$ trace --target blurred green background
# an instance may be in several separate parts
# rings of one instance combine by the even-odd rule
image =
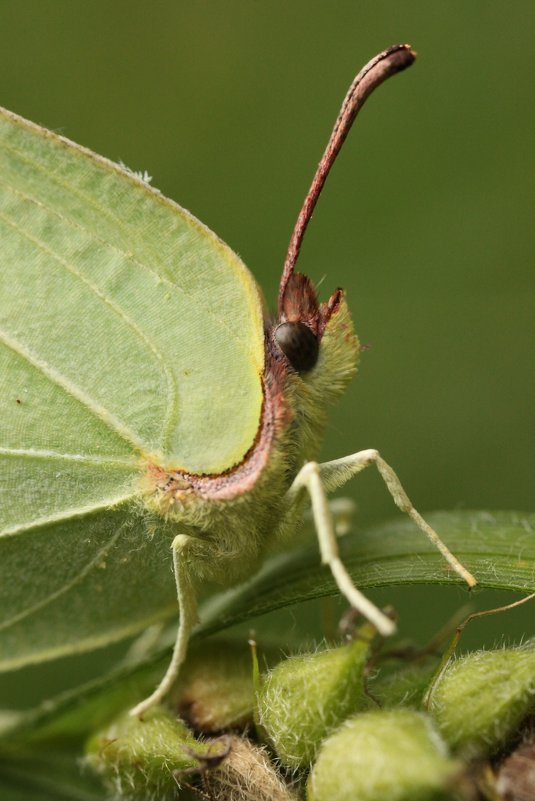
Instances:
[[[332,418],[323,457],[333,458],[367,447],[377,447],[397,471],[419,510],[473,508],[533,510],[535,421],[533,176],[535,167],[535,104],[533,100],[535,5],[531,0],[480,3],[377,0],[269,0],[165,0],[149,2],[86,0],[1,0],[0,103],[104,155],[151,174],[154,185],[197,215],[241,255],[264,289],[271,307],[293,223],[347,88],[357,70],[376,53],[392,43],[409,41],[420,54],[413,68],[381,87],[363,111],[331,175],[303,248],[300,268],[322,283],[324,297],[339,285],[347,289],[359,337],[371,347],[364,353],[359,376]],[[346,490],[359,502],[359,520],[366,523],[395,514],[390,498],[375,475],[363,475]],[[421,614],[422,592],[416,590],[410,597]]]

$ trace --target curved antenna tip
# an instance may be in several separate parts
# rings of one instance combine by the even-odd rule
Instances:
[[[283,309],[285,292],[299,254],[303,237],[328,174],[358,113],[373,90],[389,77],[408,68],[416,58],[416,53],[409,44],[397,44],[383,51],[366,64],[353,81],[343,102],[332,133],[298,217],[291,237],[279,288],[279,315]]]

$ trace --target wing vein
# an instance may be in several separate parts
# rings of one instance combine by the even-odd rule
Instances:
[[[149,349],[159,363],[164,373],[168,391],[168,402],[162,425],[162,446],[166,445],[165,439],[169,436],[169,432],[174,421],[178,404],[177,399],[177,389],[175,377],[157,347],[135,322],[113,301],[108,297],[90,280],[73,265],[51,249],[43,242],[32,235],[6,215],[0,212],[0,218],[20,235],[40,249],[89,288],[104,305],[112,310],[124,323]],[[12,189],[8,184],[8,189]]]
[[[0,341],[46,377],[86,407],[89,411],[123,439],[142,453],[146,446],[133,432],[103,406],[97,402],[69,379],[4,331],[0,330]]]
[[[115,507],[137,497],[137,493],[129,493],[129,494],[102,500],[102,503],[78,507],[66,510],[61,513],[54,514],[9,527],[0,532],[0,537],[9,537],[25,533],[32,529],[36,529],[53,524],[65,522],[79,517]]]
[[[63,453],[50,450],[31,449],[21,449],[4,447],[0,447],[0,456],[15,457],[23,457],[47,460],[56,460],[69,461],[87,464],[103,465],[107,467],[111,467],[121,469],[127,468],[131,469],[136,467],[138,463],[135,459],[122,459],[114,457],[96,456],[81,454],[77,454]]]
[[[83,568],[73,578],[66,582],[55,591],[51,593],[41,600],[8,619],[4,621],[0,624],[0,631],[4,631],[14,625],[25,619],[36,612],[44,608],[63,595],[79,583],[96,565],[100,563],[119,538],[127,524],[126,522],[120,526],[116,532],[110,539]]]
[[[44,208],[72,226],[88,234],[107,247],[122,255],[157,280],[162,282],[172,290],[178,292],[192,301],[192,295],[180,284],[170,279],[162,273],[155,271],[146,263],[136,258],[131,251],[127,251],[114,244],[102,240],[87,227],[74,220],[70,220],[58,211],[42,204],[38,199],[24,193],[8,184],[4,184],[12,191]],[[94,208],[124,233],[125,238],[131,239],[131,231],[126,229],[121,218],[110,212],[107,208],[95,202],[92,196],[52,174],[38,162],[12,146],[4,145],[4,150],[10,153],[24,163],[45,174],[50,181]],[[215,240],[220,241],[212,232],[177,204],[167,199],[155,188],[143,183],[143,188],[150,193],[171,204],[174,210],[185,216],[196,230],[208,232]],[[252,351],[233,328],[206,307],[202,312],[217,322],[240,350],[250,356]],[[112,162],[107,162],[119,172],[124,172],[120,167]]]

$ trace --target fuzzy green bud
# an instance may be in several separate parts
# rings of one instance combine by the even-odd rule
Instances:
[[[207,747],[196,741],[184,724],[162,708],[157,707],[148,711],[142,720],[127,714],[122,716],[104,731],[92,738],[88,744],[86,761],[103,779],[113,794],[112,798],[119,798],[123,801],[171,801],[177,798],[177,788],[181,783],[180,775],[186,775],[198,766],[197,754]]]
[[[491,755],[507,742],[516,732],[522,721],[535,706],[535,647],[524,647],[471,653],[454,661],[448,666],[431,694],[430,711],[442,735],[454,751],[461,752],[466,757],[478,757]]]
[[[399,709],[387,711],[377,710],[365,712],[345,722],[340,729],[325,741],[321,748],[307,784],[307,800],[312,801],[443,801],[453,798],[450,788],[460,766],[448,757],[446,748],[427,716],[413,711]]]
[[[364,686],[363,675],[368,655],[369,645],[367,641],[357,640],[346,646],[321,652],[291,657],[283,661],[266,675],[259,693],[259,719],[282,764],[291,768],[306,767],[313,762],[319,745],[346,717],[359,709],[362,703]]]
[[[399,706],[413,708],[420,708],[431,679],[436,670],[436,660],[428,660],[422,664],[410,664],[397,669],[396,671],[380,672],[369,682],[369,692],[382,708],[390,708]]]
[[[246,643],[234,643],[215,639],[193,649],[181,671],[177,685],[173,691],[169,702],[172,708],[197,731],[208,733],[218,732],[230,729],[244,728],[248,723],[252,724],[255,701],[252,664],[250,650]]]

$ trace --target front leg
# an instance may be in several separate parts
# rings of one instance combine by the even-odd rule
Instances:
[[[435,545],[454,570],[464,579],[470,588],[476,585],[476,580],[472,575],[449,550],[436,533],[415,509],[405,492],[396,474],[375,449],[368,449],[343,458],[322,464],[311,462],[305,464],[294,480],[287,494],[287,498],[292,506],[304,488],[309,492],[323,564],[328,565],[341,592],[355,608],[374,624],[383,637],[392,634],[395,629],[394,623],[387,617],[355,587],[340,558],[332,517],[326,493],[342,485],[353,476],[372,464],[376,466],[398,508],[407,514]]]
[[[174,539],[172,545],[173,562],[180,616],[178,629],[172,657],[167,670],[159,685],[150,696],[130,710],[130,715],[141,717],[147,710],[161,701],[171,688],[177,677],[181,666],[185,659],[192,629],[198,621],[196,592],[192,582],[191,569],[187,555],[187,550],[192,538],[180,533]]]

